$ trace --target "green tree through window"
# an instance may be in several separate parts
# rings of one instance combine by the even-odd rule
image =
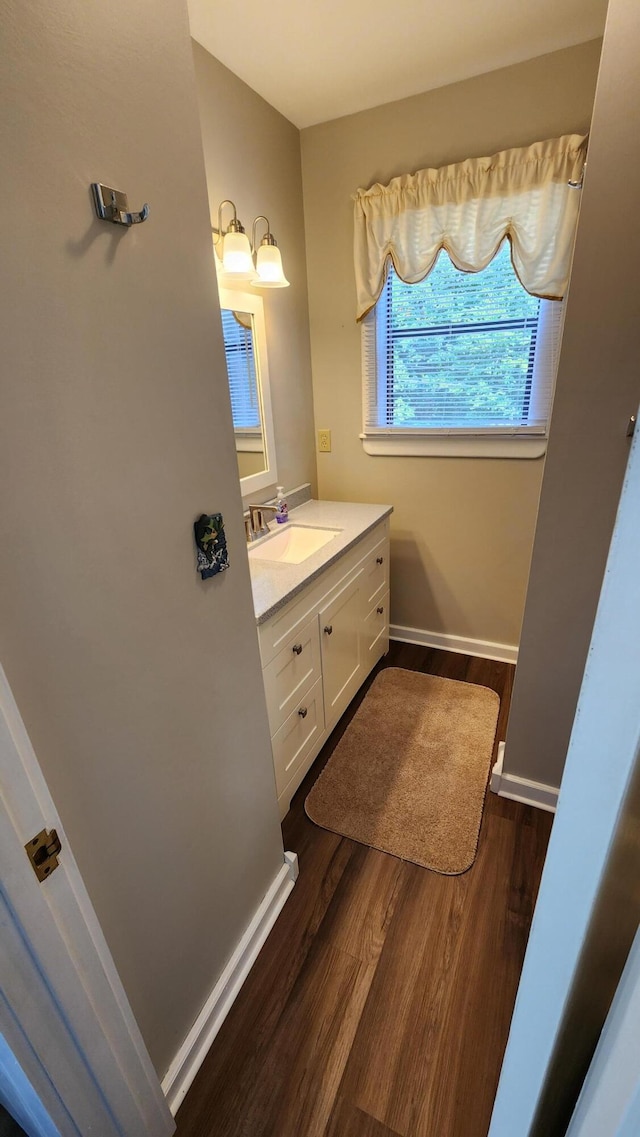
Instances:
[[[445,251],[441,252],[432,273],[419,284],[405,285],[390,268],[386,285],[377,307],[376,318],[384,323],[385,364],[378,400],[378,425],[402,428],[479,428],[527,426],[529,419],[541,301],[527,293],[517,279],[511,263],[509,245],[506,241],[488,267],[480,273],[467,274],[455,269]]]

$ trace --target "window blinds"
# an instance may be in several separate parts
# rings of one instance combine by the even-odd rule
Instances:
[[[239,322],[232,310],[221,310],[224,342],[232,409],[234,428],[243,432],[260,433],[260,409],[256,378],[255,360],[252,331]]]
[[[484,271],[472,275],[458,272],[443,251],[430,275],[419,284],[405,285],[390,268],[380,301],[362,323],[365,435],[432,434],[458,435],[499,434],[544,435],[553,393],[561,328],[562,304],[533,297],[523,289],[513,271],[507,243]]]

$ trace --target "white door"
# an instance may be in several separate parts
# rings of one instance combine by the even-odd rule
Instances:
[[[636,1137],[640,1131],[640,929],[637,934],[602,1033],[566,1137]]]
[[[633,440],[574,724],[554,822],[493,1113],[489,1137],[528,1137],[553,1063],[562,1060],[554,1051],[574,989],[578,989],[584,949],[596,910],[608,886],[607,867],[620,832],[630,848],[638,848],[630,836],[640,828],[636,797],[628,793],[638,762],[640,731],[640,605],[637,598],[640,567],[640,434]],[[609,974],[622,971],[627,954],[630,917],[638,913],[637,881],[632,873],[615,881],[607,937]],[[581,1027],[580,1047],[592,1025]]]
[[[176,1129],[132,1013],[5,676],[0,667],[0,1037],[0,1078],[8,1101],[14,1092],[30,1114],[30,1137],[51,1137],[58,1131],[61,1137],[164,1137]],[[57,867],[40,883],[23,846],[41,831],[56,829],[62,845]],[[23,1077],[33,1090],[33,1101],[27,1101],[28,1095]],[[12,1070],[12,1057],[19,1066]]]

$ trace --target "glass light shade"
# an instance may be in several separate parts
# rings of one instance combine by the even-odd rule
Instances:
[[[289,286],[290,282],[286,279],[284,275],[280,250],[274,245],[264,244],[259,247],[256,260],[257,278],[254,282],[254,287],[281,288]]]
[[[235,280],[254,280],[256,275],[249,240],[245,233],[237,232],[229,232],[223,237],[222,266],[224,274]]]

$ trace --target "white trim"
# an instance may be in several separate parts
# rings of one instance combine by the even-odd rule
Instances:
[[[262,435],[262,429],[259,427],[254,430],[246,430],[234,429],[234,433],[236,448],[236,452],[249,453],[262,453],[264,449],[264,445]]]
[[[518,656],[518,646],[462,637],[446,633],[434,632],[392,624],[389,631],[390,639],[413,644],[504,662],[516,664]]]
[[[175,1115],[203,1062],[287,899],[293,888],[298,875],[298,854],[285,852],[285,861],[275,878],[205,1003],[196,1020],[177,1053],[162,1081],[162,1088],[166,1096],[170,1110]]]
[[[506,437],[497,435],[485,436],[463,437],[443,434],[439,435],[405,435],[395,434],[391,436],[360,434],[364,451],[370,455],[412,457],[418,456],[529,459],[537,459],[545,455],[547,445],[546,437],[539,438],[510,436]]]
[[[499,796],[555,813],[559,792],[558,788],[543,784],[508,773],[503,770],[505,747],[505,741],[499,743],[497,760],[491,773],[490,789]]]
[[[47,1112],[44,1103],[25,1074],[14,1052],[2,1034],[0,1034],[0,1105],[4,1105],[12,1117],[30,1137],[61,1137],[61,1132]],[[6,937],[3,947],[6,952]]]
[[[219,285],[219,293],[220,309],[237,310],[251,314],[253,318],[254,357],[260,404],[260,414],[265,465],[263,470],[240,479],[242,496],[252,495],[259,491],[275,485],[278,481],[275,442],[275,436],[270,387],[267,340],[264,315],[264,305],[262,296],[239,290],[226,288]]]

